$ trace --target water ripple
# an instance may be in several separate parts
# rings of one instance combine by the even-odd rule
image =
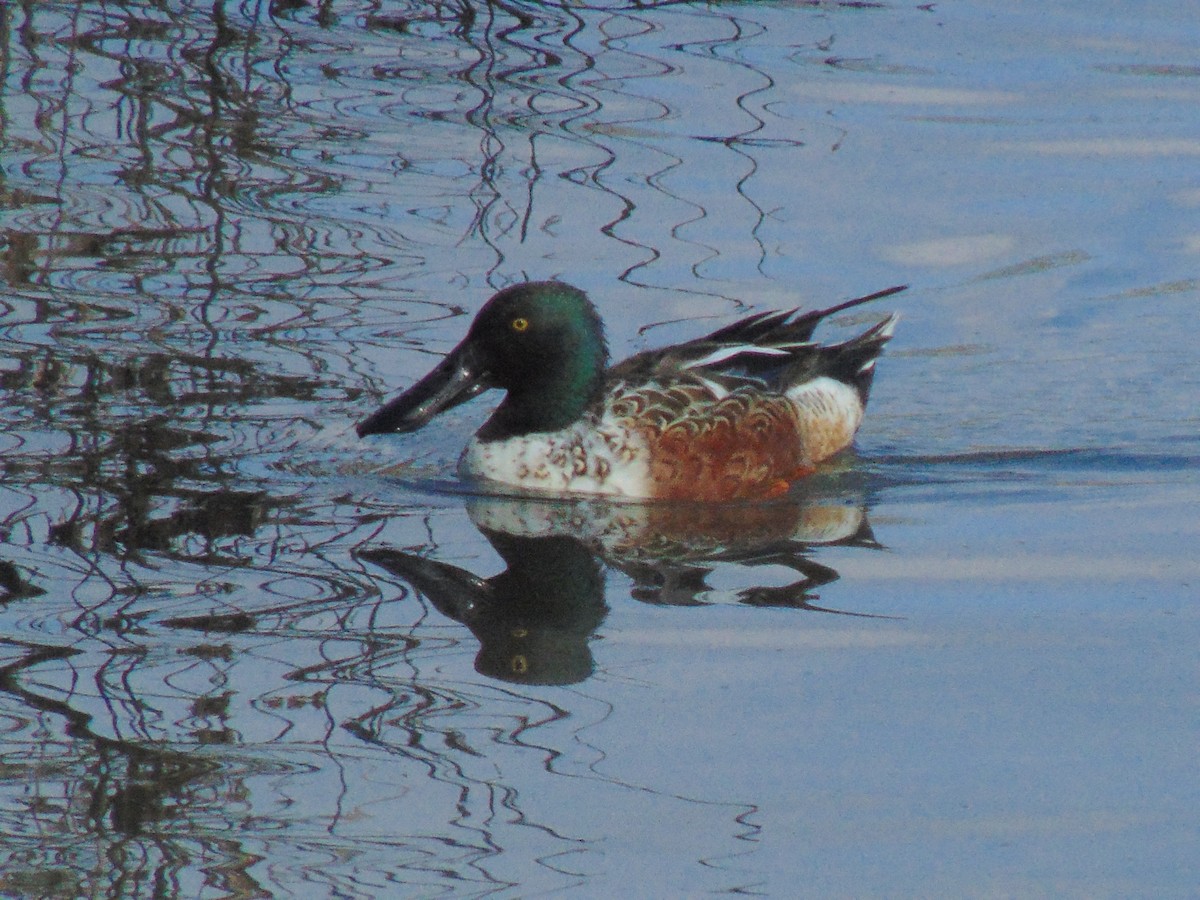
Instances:
[[[1092,594],[1060,642],[1014,678],[1006,669],[1095,571],[1125,586],[1147,578],[1183,597],[1185,513],[1121,534],[1128,547],[1098,567],[1083,519],[1190,496],[1197,472],[1188,305],[1196,289],[1186,28],[1058,10],[1036,34],[1005,12],[872,4],[516,3],[72,2],[1,4],[0,255],[0,823],[12,851],[0,868],[0,893],[67,896],[455,893],[613,892],[633,880],[655,893],[787,889],[798,870],[838,871],[820,839],[915,819],[895,801],[900,781],[928,806],[902,856],[946,848],[929,830],[969,833],[960,811],[1012,798],[980,795],[980,758],[952,782],[964,720],[1007,759],[1047,760],[1094,699],[1055,708],[1052,689],[1037,696],[1058,730],[1040,745],[1036,716],[1010,728],[1004,706],[1099,633],[1109,648],[1159,624],[1143,613],[1102,634],[1094,609],[1153,609],[1166,599]],[[474,497],[447,476],[483,409],[479,405],[395,444],[406,481],[380,476],[381,448],[351,438],[350,424],[384,394],[420,376],[494,289],[527,277],[566,277],[588,289],[603,309],[614,354],[697,334],[697,320],[805,303],[893,282],[901,268],[919,285],[879,379],[859,449],[770,509],[685,511]],[[1014,585],[1006,533],[1041,542],[1019,586],[1051,587],[990,679],[962,666],[971,598],[937,593],[956,580]],[[1172,731],[1173,677],[1157,683],[1119,738]],[[1058,668],[1037,687],[1118,682],[1108,671]],[[1107,845],[1092,831],[1080,860],[1102,870]],[[936,698],[911,717],[895,687]],[[1014,516],[1032,494],[1049,526]],[[1102,784],[1156,777],[1137,762]],[[1171,608],[1171,635],[1186,635],[1186,602]],[[554,574],[550,601],[520,587]],[[1156,765],[1175,739],[1136,747]],[[947,559],[970,540],[987,551]],[[1151,809],[1161,835],[1173,810]],[[1110,690],[1102,719],[1122,714]]]

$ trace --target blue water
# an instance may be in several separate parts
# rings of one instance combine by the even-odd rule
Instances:
[[[6,835],[0,889],[7,896],[484,896],[743,893],[786,896],[1192,896],[1199,879],[1196,500],[1200,494],[1200,383],[1192,324],[1200,294],[1198,21],[1188,4],[488,4],[464,3],[43,3],[0,6],[0,416],[0,825]],[[910,291],[822,326],[833,340],[894,309],[901,315],[856,446],[776,505],[662,509],[474,497],[454,480],[456,455],[496,400],[480,397],[412,436],[358,441],[351,424],[434,365],[493,291],[516,280],[551,276],[578,283],[601,308],[614,357],[703,333],[748,311],[823,304],[905,282]]]

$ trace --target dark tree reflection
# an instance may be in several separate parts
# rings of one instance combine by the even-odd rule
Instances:
[[[836,539],[744,512],[737,530],[763,539],[743,546],[718,529],[701,548],[668,522],[622,522],[611,535],[513,530],[502,507],[411,492],[360,474],[380,464],[344,433],[374,394],[439,345],[490,287],[519,277],[570,274],[620,287],[608,303],[614,341],[634,341],[642,324],[730,310],[725,276],[711,276],[714,223],[744,222],[731,258],[761,278],[767,214],[753,187],[764,158],[798,136],[765,133],[774,78],[732,52],[764,33],[741,4],[454,2],[88,2],[0,3],[0,642],[0,819],[9,853],[0,866],[0,893],[69,896],[242,896],[484,892],[517,884],[531,894],[578,882],[560,858],[593,851],[589,836],[535,802],[578,774],[622,793],[631,786],[591,770],[599,750],[580,735],[612,712],[577,686],[614,677],[594,647],[614,603],[613,579],[633,583],[624,597],[664,607],[712,602],[711,576],[728,565],[749,571],[734,594],[739,605],[822,609],[818,589],[835,577],[813,548],[871,544],[857,499]],[[709,811],[720,840],[745,840],[752,808],[739,801],[670,797]],[[727,116],[698,125],[688,86],[695,69],[720,89]],[[672,302],[631,315],[634,284],[652,284]],[[723,182],[719,211],[689,185]],[[477,577],[473,564],[498,553],[505,570]],[[686,40],[665,40],[675,21],[686,25]]]

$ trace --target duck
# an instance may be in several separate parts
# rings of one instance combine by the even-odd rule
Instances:
[[[851,444],[863,420],[878,359],[899,318],[893,313],[845,342],[824,345],[811,340],[816,327],[827,317],[901,292],[907,285],[895,286],[822,309],[757,312],[691,341],[641,352],[611,367],[601,316],[584,291],[563,281],[520,282],[500,290],[481,307],[463,339],[425,376],[355,425],[359,437],[414,432],[444,412],[493,388],[505,391],[503,399],[463,449],[457,469],[461,478],[486,493],[530,493],[538,495],[596,495],[634,500],[755,501],[777,498]]]

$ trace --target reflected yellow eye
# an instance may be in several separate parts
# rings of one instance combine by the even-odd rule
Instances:
[[[526,331],[529,326],[529,319],[522,317],[516,317],[511,322],[511,328],[516,332],[521,333]]]

